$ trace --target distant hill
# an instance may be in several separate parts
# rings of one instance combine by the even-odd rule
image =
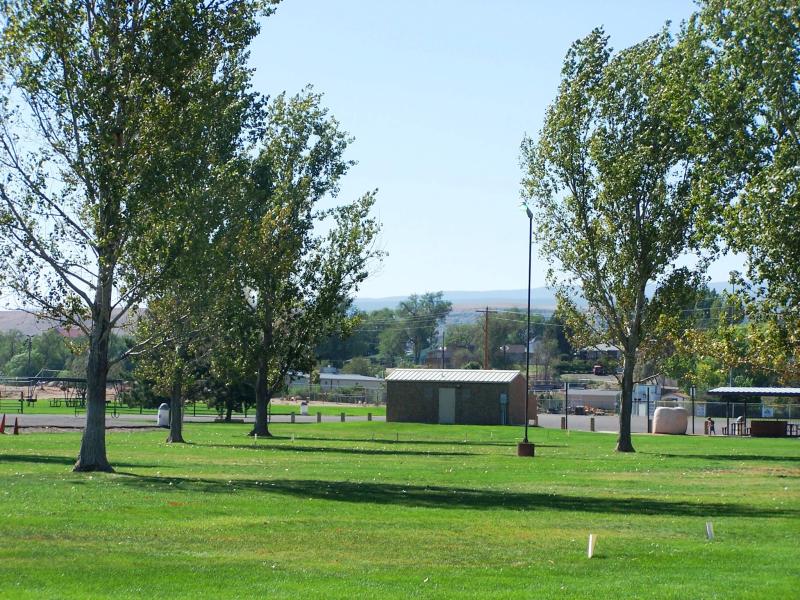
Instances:
[[[453,304],[453,316],[459,315],[461,317],[478,309],[486,307],[495,308],[525,308],[527,304],[527,289],[510,290],[466,291],[444,291],[442,296]],[[552,290],[544,287],[539,287],[531,289],[531,302],[532,312],[550,314],[556,308],[556,298]],[[355,305],[359,310],[372,311],[387,308],[396,308],[399,303],[407,298],[407,296],[393,296],[380,298],[356,298]],[[708,287],[718,292],[729,289],[729,284],[722,282],[710,282]]]
[[[527,289],[510,290],[466,291],[443,291],[444,298],[453,304],[453,310],[447,322],[462,322],[474,320],[479,315],[475,311],[484,307],[497,308],[525,308],[527,303]],[[39,320],[35,315],[19,310],[0,311],[0,331],[7,331],[15,329],[27,335],[35,335],[56,326],[54,322]],[[555,308],[556,302],[554,293],[544,286],[531,289],[531,300],[532,312],[550,315]],[[379,298],[356,298],[354,304],[359,310],[370,311],[395,307],[408,296],[391,296]],[[711,282],[708,286],[718,292],[728,289],[729,284],[722,282]]]
[[[39,320],[36,316],[26,312],[18,310],[4,310],[0,312],[0,331],[4,332],[9,331],[16,330],[26,335],[36,335],[57,326],[54,322],[43,320]]]
[[[507,308],[516,307],[525,308],[527,304],[527,289],[519,290],[462,291],[443,291],[444,298],[452,303],[454,312],[460,312],[472,309],[483,308],[487,306],[495,308]],[[396,308],[399,303],[407,298],[405,295],[380,298],[356,298],[355,305],[359,310],[370,311],[386,308]],[[531,289],[531,300],[532,308],[537,312],[541,311],[552,312],[556,303],[554,293],[545,287]]]
[[[41,319],[35,315],[21,310],[0,310],[0,332],[4,332],[16,330],[25,335],[36,335],[53,328],[59,327],[59,323],[48,319]],[[124,327],[129,321],[126,314],[126,318],[121,319],[121,326]]]

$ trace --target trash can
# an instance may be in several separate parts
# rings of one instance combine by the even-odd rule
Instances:
[[[169,406],[167,403],[163,403],[158,407],[157,418],[157,426],[167,428],[169,427]]]
[[[303,417],[308,415],[308,402],[304,400],[305,401],[301,401],[300,406],[300,413]]]

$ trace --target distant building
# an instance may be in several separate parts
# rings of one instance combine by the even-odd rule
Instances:
[[[387,393],[387,421],[398,422],[493,425],[522,424],[524,420],[526,394],[524,377],[518,371],[495,370],[420,369],[395,369],[386,377]],[[536,397],[531,393],[528,419],[533,420],[536,413]]]
[[[320,372],[319,391],[325,392],[358,387],[368,390],[383,390],[385,383],[384,379],[354,374],[345,374]],[[309,387],[309,378],[308,374],[298,373],[300,374],[293,374],[287,384],[292,389]]]
[[[500,347],[504,361],[505,364],[523,363],[525,361],[526,347],[524,344],[508,344]],[[533,352],[535,342],[531,342],[531,352]]]
[[[578,357],[582,360],[596,361],[602,359],[619,360],[622,354],[621,350],[615,346],[608,344],[597,344],[597,345],[581,348],[578,352]]]
[[[621,392],[618,390],[596,389],[587,389],[573,388],[570,385],[569,396],[569,403],[570,409],[581,408],[587,411],[595,411],[600,410],[611,413],[616,412]],[[562,389],[551,393],[561,407],[557,412],[562,412],[565,395]]]
[[[440,347],[436,349],[432,349],[426,353],[424,361],[427,366],[433,368],[441,367],[443,363],[445,368],[452,366],[453,350],[446,346],[443,351]]]
[[[364,389],[373,390],[383,389],[385,383],[384,379],[355,374],[344,374],[320,373],[320,387],[321,391],[327,391],[348,388],[360,387]]]

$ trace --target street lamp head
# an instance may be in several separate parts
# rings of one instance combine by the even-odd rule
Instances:
[[[530,219],[528,220],[532,220],[533,216],[533,212],[529,209],[531,208],[526,204],[524,205],[527,216]]]

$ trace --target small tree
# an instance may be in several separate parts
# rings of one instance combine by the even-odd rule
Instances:
[[[686,126],[691,97],[683,91],[678,61],[667,33],[657,35],[612,56],[605,33],[600,28],[573,44],[565,60],[558,96],[548,110],[538,141],[526,138],[522,146],[524,168],[523,195],[535,207],[536,235],[544,255],[566,273],[560,280],[552,267],[548,276],[558,289],[559,311],[579,346],[610,342],[623,350],[622,401],[617,451],[633,451],[630,427],[634,368],[642,345],[655,331],[660,314],[680,309],[681,290],[693,281],[690,272],[675,267],[675,261],[691,247],[693,221],[690,197],[693,166],[688,154],[689,138]],[[587,303],[584,311],[575,300],[580,296]]]

